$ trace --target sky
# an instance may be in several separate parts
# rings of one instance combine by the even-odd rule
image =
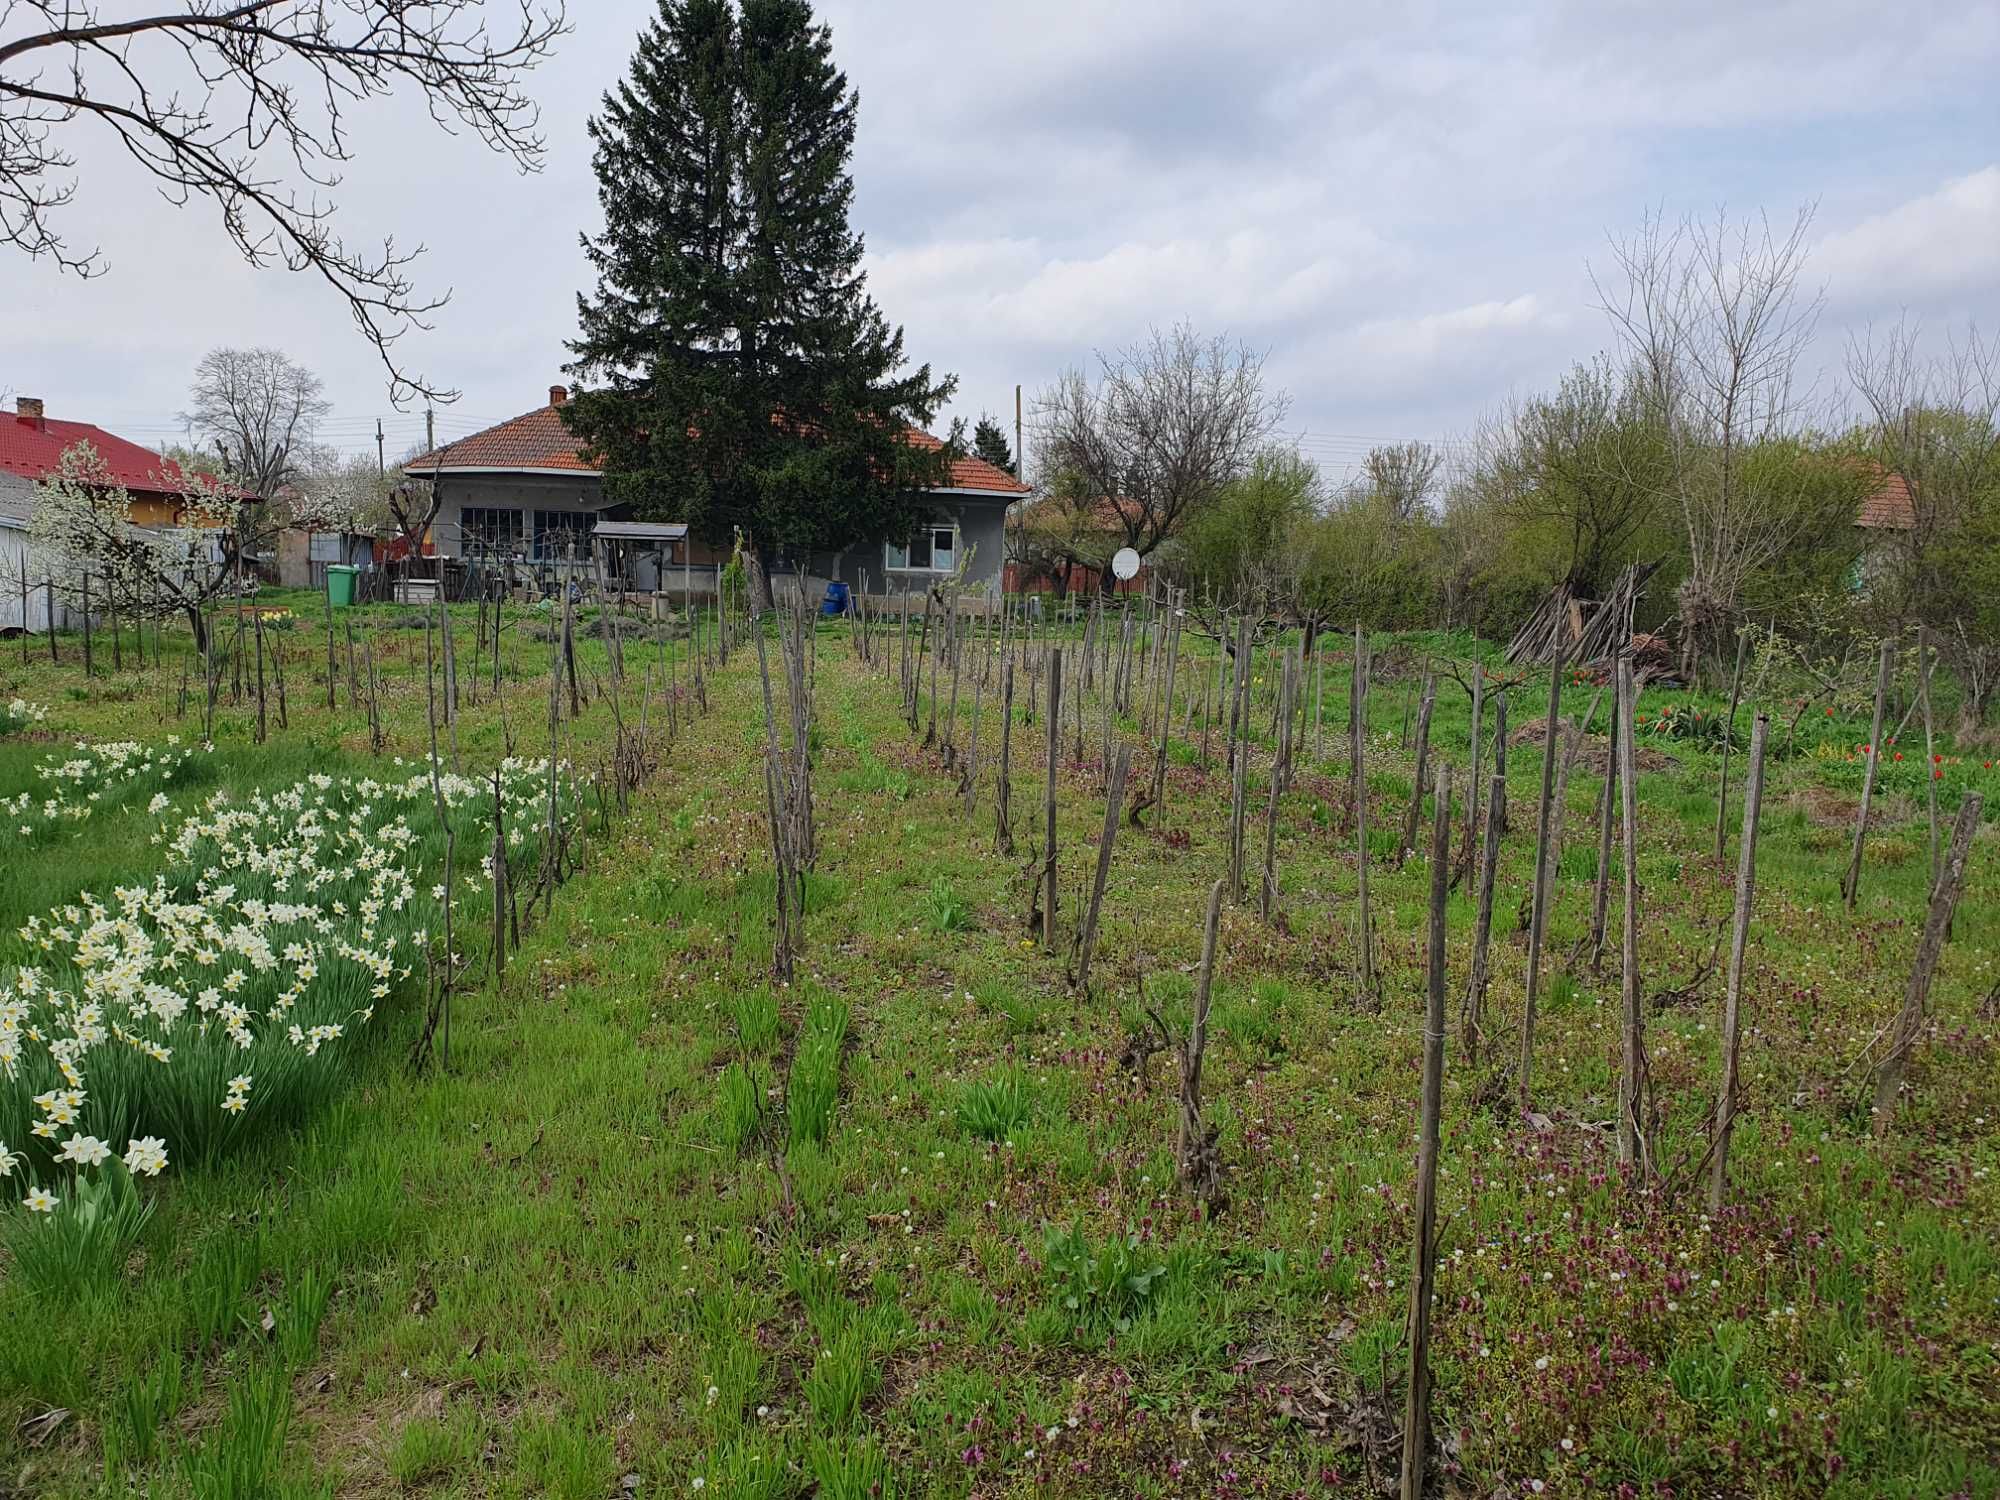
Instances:
[[[832,0],[819,6],[860,103],[854,223],[866,238],[871,290],[915,358],[959,378],[951,414],[1012,416],[1017,383],[1026,395],[1181,321],[1262,352],[1268,381],[1290,398],[1283,432],[1339,480],[1374,443],[1424,438],[1459,454],[1481,420],[1612,344],[1589,274],[1649,214],[1813,214],[1806,281],[1826,298],[1808,371],[1837,402],[1847,339],[1908,315],[1936,341],[1971,322],[2000,331],[2000,6],[1911,0],[1890,10],[1849,0],[1553,0],[1530,4],[1332,4],[1285,0],[1016,0],[1010,4]],[[178,438],[192,368],[215,345],[275,345],[318,372],[334,405],[321,437],[369,453],[379,419],[391,460],[423,438],[424,413],[392,408],[384,374],[337,299],[305,277],[245,267],[207,204],[169,205],[96,126],[68,128],[79,190],[61,225],[73,242],[101,245],[107,272],[87,282],[0,246],[0,390],[152,445]],[[651,0],[569,0],[574,32],[530,82],[549,145],[545,170],[526,177],[467,137],[442,134],[410,96],[366,105],[352,120],[355,157],[333,197],[350,241],[424,245],[419,290],[452,294],[432,326],[397,345],[399,359],[463,395],[435,415],[442,440],[538,406],[561,375],[586,270],[578,238],[599,223],[586,121],[625,69]]]

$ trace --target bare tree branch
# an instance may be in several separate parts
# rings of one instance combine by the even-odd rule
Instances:
[[[390,375],[392,400],[448,400],[456,396],[403,369],[391,347],[446,300],[417,293],[408,270],[422,249],[400,250],[390,238],[375,252],[351,247],[335,232],[333,190],[350,155],[347,110],[413,84],[441,129],[469,131],[524,172],[539,171],[545,155],[538,108],[523,90],[525,77],[570,29],[561,0],[210,0],[195,0],[178,12],[107,22],[89,0],[15,0],[0,11],[0,242],[87,278],[107,268],[99,250],[72,248],[55,223],[76,192],[76,157],[59,142],[59,132],[88,118],[107,130],[177,206],[205,197],[219,209],[224,230],[249,264],[315,272],[343,299]],[[488,28],[487,13],[504,7],[517,13],[497,35]]]

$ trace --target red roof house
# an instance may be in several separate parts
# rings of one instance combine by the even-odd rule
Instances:
[[[33,484],[58,469],[63,453],[82,442],[91,444],[112,480],[127,491],[133,501],[133,519],[142,524],[171,519],[181,508],[185,478],[179,466],[154,451],[118,437],[93,424],[79,421],[47,418],[42,400],[25,396],[18,399],[12,417],[0,412],[0,472]]]
[[[640,522],[617,513],[603,492],[601,471],[582,457],[559,409],[569,400],[566,386],[553,385],[544,405],[406,462],[404,473],[439,484],[439,508],[431,548],[443,556],[551,562],[569,555],[588,538],[658,555],[659,567],[715,567],[722,559],[690,537],[682,522]],[[870,589],[914,587],[954,568],[968,547],[973,549],[976,576],[999,581],[1006,508],[1031,492],[1014,476],[979,459],[966,455],[953,460],[949,483],[931,492],[939,520],[905,545],[858,544],[838,553],[778,561],[778,569],[860,584],[864,576]],[[912,428],[905,436],[912,445],[932,452],[944,446],[935,435]]]

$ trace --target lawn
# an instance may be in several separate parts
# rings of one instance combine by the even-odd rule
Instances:
[[[1469,658],[1466,640],[1379,641],[1368,750],[1380,1006],[1359,1000],[1352,838],[1342,831],[1348,654],[1332,640],[1312,731],[1278,811],[1276,915],[1224,905],[1204,1088],[1227,1200],[1204,1206],[1178,1179],[1174,1037],[1188,1025],[1208,887],[1225,871],[1230,784],[1220,738],[1174,712],[1165,803],[1117,836],[1088,995],[1026,928],[1047,741],[1021,676],[1012,746],[1016,856],[995,852],[996,684],[983,692],[976,802],[903,720],[892,629],[862,664],[842,624],[816,641],[815,827],[797,984],[771,985],[773,887],[755,650],[709,668],[705,710],[662,731],[664,680],[687,686],[686,640],[628,641],[619,721],[648,720],[650,772],[621,813],[607,790],[584,792],[582,867],[524,922],[502,980],[478,969],[456,998],[450,1065],[412,1069],[422,975],[403,981],[349,1058],[344,1088],[296,1124],[144,1184],[156,1207],[123,1266],[65,1295],[38,1294],[0,1269],[0,1495],[294,1495],[1217,1496],[1363,1494],[1394,1468],[1402,1412],[1429,875],[1422,852],[1395,860],[1414,767],[1403,729],[1422,651]],[[1735,861],[1713,858],[1718,757],[1698,739],[1641,737],[1660,757],[1639,782],[1642,972],[1660,1176],[1621,1175],[1610,1135],[1619,1051],[1618,893],[1602,972],[1587,961],[1600,775],[1587,754],[1569,783],[1529,1120],[1513,1104],[1540,745],[1512,746],[1483,1052],[1467,1060],[1456,1027],[1476,921],[1471,881],[1453,893],[1433,1367],[1441,1494],[2000,1496],[2000,1246],[1996,1246],[2000,840],[1983,827],[1894,1129],[1871,1134],[1865,1053],[1902,999],[1929,887],[1920,757],[1887,763],[1856,912],[1840,903],[1864,726],[1823,721],[1770,766],[1748,967],[1743,1099],[1728,1207],[1711,1219],[1694,1176],[1715,1102],[1722,978],[1705,967],[1731,908]],[[239,801],[311,773],[410,776],[426,757],[425,635],[387,606],[356,612],[381,674],[382,752],[341,662],[331,711],[315,606],[302,600],[288,642],[289,724],[256,745],[254,705],[223,699],[213,751],[15,849],[0,873],[0,970],[30,957],[13,930],[35,914],[160,872],[158,791],[177,812],[225,788]],[[72,639],[59,665],[0,642],[0,694],[48,705],[48,719],[0,742],[0,799],[38,786],[35,763],[75,740],[199,738],[170,632],[167,662],[83,679]],[[455,735],[467,775],[549,748],[550,648],[524,610],[508,616],[501,689],[461,708]],[[1059,928],[1072,926],[1103,828],[1103,709],[1095,686],[1058,766]],[[605,642],[587,636],[579,654],[590,703],[560,725],[555,751],[586,775],[610,761],[616,732]],[[1260,657],[1248,802],[1260,858],[1276,666]],[[2000,805],[2000,774],[1957,747],[1938,763],[1946,824],[1967,787]],[[1432,756],[1465,766],[1470,703],[1447,679],[1432,723]],[[1146,784],[1157,726],[1111,715]],[[1515,729],[1546,713],[1545,676],[1509,695]],[[1215,685],[1209,650],[1185,669],[1176,696]],[[1649,690],[1641,710],[1704,709],[1713,702]],[[483,961],[487,930],[469,901],[461,946]],[[974,691],[964,683],[954,742],[966,746]]]

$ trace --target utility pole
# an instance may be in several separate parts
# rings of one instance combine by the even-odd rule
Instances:
[[[436,449],[434,419],[434,408],[427,403],[426,412],[426,453],[434,453]]]
[[[1023,418],[1022,387],[1017,382],[1016,391],[1016,478],[1025,483],[1026,468],[1023,438]]]
[[[384,435],[380,418],[378,416],[376,438],[378,449],[378,474],[385,474],[386,468],[384,446]]]

